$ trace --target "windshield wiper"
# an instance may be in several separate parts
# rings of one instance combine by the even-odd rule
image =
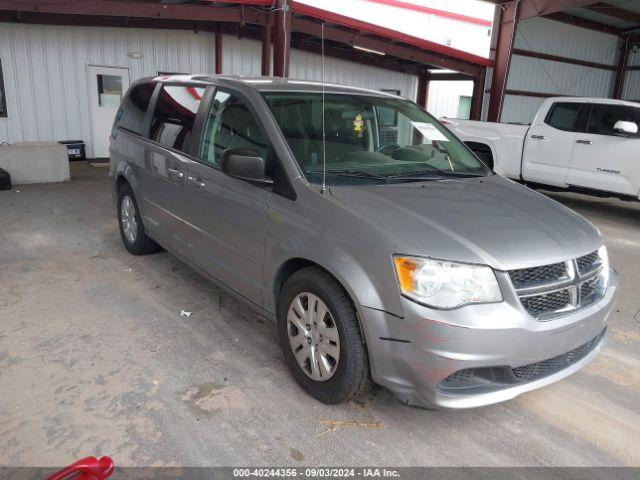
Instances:
[[[341,170],[327,170],[326,173],[328,175],[334,175],[339,176],[359,178],[380,180],[385,182],[389,181],[389,177],[369,172],[356,170],[346,169]],[[307,173],[320,175],[324,172],[320,170],[308,170]]]
[[[458,172],[449,170],[435,169],[431,169],[425,172],[408,172],[397,174],[387,177],[392,180],[396,179],[407,180],[437,180],[446,177],[469,178],[484,177],[484,174],[465,172]]]

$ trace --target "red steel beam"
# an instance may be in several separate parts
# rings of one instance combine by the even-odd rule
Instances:
[[[436,54],[428,50],[419,49],[406,45],[391,43],[387,40],[366,36],[362,36],[356,31],[329,26],[325,26],[324,33],[327,40],[349,45],[355,45],[384,53],[387,55],[417,63],[453,70],[464,73],[472,77],[476,75],[479,69],[484,67]],[[312,20],[299,17],[293,17],[292,26],[293,31],[320,38],[321,34],[321,24]]]
[[[487,67],[492,65],[491,60],[486,58],[410,35],[332,12],[293,1],[292,4],[294,13],[312,17],[333,24],[344,26],[356,31],[376,35],[385,38],[387,43],[394,42],[399,42],[457,60],[461,60],[470,64]]]
[[[511,2],[500,7],[500,17],[497,28],[498,28],[496,49],[495,54],[488,114],[488,122],[498,122],[500,119],[504,102],[509,70],[512,56],[512,51],[517,29],[518,16],[519,12],[518,7],[519,3]]]
[[[292,20],[291,0],[275,0],[276,9],[274,12],[275,19],[274,24],[274,34],[273,75],[277,77],[289,77],[289,68]]]
[[[219,28],[215,34],[215,47],[214,45],[215,51],[215,74],[222,74],[222,34]]]
[[[467,75],[459,73],[446,73],[430,72],[430,81],[466,81],[473,80],[474,77]]]
[[[12,0],[0,0],[0,10],[75,15],[109,16],[183,20],[232,22],[262,24],[266,21],[266,13],[250,8],[244,8],[240,6],[230,6],[226,7],[210,6],[176,5],[118,0],[85,0],[78,2],[16,1]]]
[[[412,11],[429,14],[445,18],[456,20],[467,23],[490,27],[492,26],[492,22],[487,20],[453,12],[441,10],[399,0],[368,0],[371,2],[401,8]]]
[[[518,49],[512,49],[512,55],[524,56],[539,59],[552,61],[598,69],[603,69],[613,71],[615,71],[617,67],[615,65],[611,65],[598,63],[566,57],[553,55],[540,52]]]
[[[472,96],[470,114],[470,120],[480,120],[481,118],[484,97],[485,79],[485,72],[483,69],[476,77],[474,80],[473,92]]]
[[[270,76],[271,60],[272,32],[271,17],[262,27],[261,38],[261,74],[264,76]]]
[[[628,10],[612,5],[605,3],[600,2],[582,7],[593,12],[612,17],[621,20],[633,23],[640,24],[640,13]]]
[[[430,76],[429,72],[421,72],[418,77],[418,81],[416,101],[417,104],[426,109],[428,102],[428,93]]]
[[[614,35],[620,35],[624,33],[624,30],[611,25],[606,24],[587,19],[580,18],[566,13],[552,13],[554,14],[545,15],[544,18],[579,27],[591,30]]]

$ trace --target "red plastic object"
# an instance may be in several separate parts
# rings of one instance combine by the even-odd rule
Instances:
[[[104,456],[98,460],[96,457],[91,456],[79,460],[49,477],[47,480],[102,480],[107,478],[113,473],[115,466],[114,462],[110,457]]]

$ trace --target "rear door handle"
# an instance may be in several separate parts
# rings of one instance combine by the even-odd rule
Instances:
[[[198,177],[190,175],[188,175],[187,178],[188,181],[198,187],[198,188],[202,188],[206,186],[206,183],[201,179]]]
[[[532,140],[533,139],[544,140],[546,139],[546,136],[542,135],[531,135]]]
[[[184,178],[184,172],[181,171],[177,169],[172,168],[168,168],[167,171],[170,174],[178,178]]]
[[[577,142],[575,143],[587,145],[591,145],[594,143],[590,140],[584,140],[580,139],[575,141]]]

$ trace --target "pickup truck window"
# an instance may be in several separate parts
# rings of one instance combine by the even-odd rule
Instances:
[[[326,155],[327,184],[374,182],[390,183],[427,180],[453,176],[485,176],[491,174],[490,170],[475,157],[467,147],[430,115],[411,102],[399,98],[361,95],[350,95],[327,93],[324,100],[321,92],[264,92],[264,96],[294,156],[311,183],[322,183],[323,155]]]
[[[622,105],[594,104],[590,116],[588,126],[588,133],[613,136],[618,134],[614,129],[614,125],[619,121],[633,122],[640,127],[640,109]],[[634,137],[640,137],[637,133]]]
[[[583,104],[572,102],[560,102],[553,104],[544,122],[557,129],[565,131],[578,131],[578,121],[580,117],[580,111]]]

